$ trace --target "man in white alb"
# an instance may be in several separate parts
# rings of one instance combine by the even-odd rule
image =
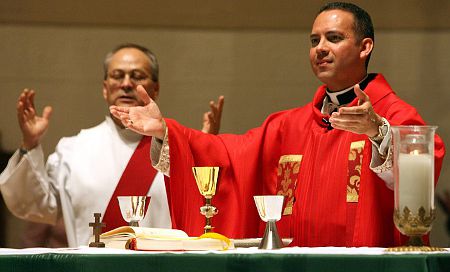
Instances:
[[[142,176],[138,169],[148,168],[140,163],[148,160],[138,158],[138,152],[148,154],[143,148],[150,148],[142,136],[124,128],[120,121],[106,115],[106,120],[92,128],[81,130],[77,136],[61,138],[54,153],[49,156],[46,165],[40,141],[47,129],[52,109],[45,106],[42,116],[38,116],[34,107],[34,91],[25,89],[18,99],[17,108],[19,123],[23,136],[22,146],[13,155],[4,171],[0,176],[0,189],[9,210],[20,218],[39,223],[55,224],[59,218],[63,217],[69,247],[74,247],[88,244],[92,231],[88,223],[93,220],[93,213],[101,212],[103,216],[110,215],[107,223],[110,227],[122,224],[122,219],[118,211],[115,196],[129,192],[132,188],[143,186],[138,193],[151,196],[147,215],[141,222],[141,226],[171,228],[171,221],[165,183],[163,175],[157,172]],[[118,46],[105,57],[104,66],[103,96],[109,106],[136,106],[144,104],[136,92],[136,85],[144,85],[151,99],[157,99],[159,94],[158,65],[155,55],[147,48],[134,44],[124,44]],[[224,97],[220,97],[217,103],[210,102],[211,111],[203,116],[203,132],[217,133],[220,125],[220,118]]]

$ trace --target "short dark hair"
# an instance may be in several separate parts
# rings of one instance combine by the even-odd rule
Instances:
[[[115,47],[112,51],[107,54],[104,60],[104,78],[106,81],[108,74],[108,69],[112,56],[117,52],[122,49],[127,48],[133,48],[139,50],[145,54],[149,59],[150,63],[150,67],[152,81],[157,82],[158,82],[159,78],[159,65],[157,59],[155,55],[152,51],[145,47],[137,44],[131,43],[124,43]]]
[[[365,38],[371,38],[375,43],[374,30],[373,24],[369,14],[365,10],[358,6],[354,4],[345,2],[332,2],[323,6],[319,11],[317,15],[325,11],[334,10],[341,10],[346,11],[352,14],[354,18],[354,27],[355,33],[359,41]],[[370,59],[371,53],[370,53],[366,61],[366,69]]]

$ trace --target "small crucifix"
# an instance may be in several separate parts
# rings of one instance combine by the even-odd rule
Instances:
[[[95,241],[90,243],[89,246],[90,247],[97,247],[101,248],[105,247],[105,244],[102,242],[100,242],[100,236],[102,228],[106,226],[106,224],[101,222],[100,221],[101,213],[94,213],[95,221],[95,222],[88,223],[90,227],[93,227],[93,233]]]

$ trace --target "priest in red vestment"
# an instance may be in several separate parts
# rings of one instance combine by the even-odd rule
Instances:
[[[190,169],[194,166],[220,166],[218,190],[212,201],[220,213],[212,219],[215,231],[234,238],[260,237],[263,229],[253,201],[253,195],[279,194],[285,196],[282,219],[277,224],[281,237],[294,237],[292,245],[303,246],[370,246],[387,247],[400,244],[402,237],[396,229],[392,220],[394,203],[390,125],[421,125],[426,124],[414,107],[401,100],[395,93],[381,74],[367,74],[367,67],[374,44],[374,31],[370,16],[356,5],[338,2],[325,5],[319,12],[312,27],[310,57],[313,72],[324,84],[317,89],[311,103],[301,107],[272,114],[260,127],[253,129],[242,135],[208,135],[185,127],[173,120],[163,118],[156,104],[146,96],[143,88],[137,89],[146,101],[147,106],[130,108],[110,107],[111,112],[133,131],[159,138],[152,143],[152,159],[155,167],[170,175],[170,207],[175,227],[183,229],[191,235],[198,235],[203,231],[204,219],[198,211],[203,202]],[[443,141],[436,135],[435,142],[435,176],[437,182],[445,152]]]

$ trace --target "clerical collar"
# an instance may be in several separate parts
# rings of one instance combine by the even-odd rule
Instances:
[[[328,101],[338,106],[340,106],[348,104],[353,101],[356,97],[356,94],[354,93],[353,86],[350,86],[350,87],[340,91],[336,92],[331,92],[327,87],[326,91],[326,95],[328,99]],[[360,84],[361,89],[365,88],[368,82],[366,84],[366,80],[369,78],[367,74],[366,77],[357,84]]]
[[[328,101],[338,106],[347,104],[351,102],[356,96],[353,90],[353,86],[338,92],[330,92],[327,88],[326,92],[327,98],[328,96]]]

